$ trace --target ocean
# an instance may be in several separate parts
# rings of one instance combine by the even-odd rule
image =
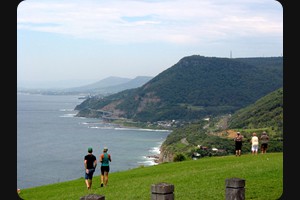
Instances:
[[[160,153],[159,148],[170,132],[165,130],[156,130],[132,128],[123,128],[114,124],[105,123],[100,119],[96,119],[77,117],[74,108],[83,101],[79,96],[63,95],[44,95],[17,93],[17,188],[28,188],[72,180],[84,177],[84,166],[83,161],[89,147],[93,147],[93,153],[98,161],[104,147],[108,147],[108,153],[110,153],[112,158],[110,165],[111,172],[123,171],[141,166],[150,166],[156,164],[151,156],[156,155]],[[94,176],[100,175],[100,166],[99,162]]]

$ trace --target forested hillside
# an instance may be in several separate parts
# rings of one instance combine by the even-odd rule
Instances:
[[[281,88],[269,94],[258,100],[253,104],[245,108],[239,110],[232,115],[228,122],[228,128],[234,128],[251,129],[264,128],[268,127],[269,131],[270,132],[282,138],[283,136],[283,88]]]
[[[196,55],[183,57],[180,61],[168,69],[162,72],[141,87],[135,89],[127,90],[102,98],[90,98],[74,108],[79,111],[77,116],[92,117],[100,117],[104,116],[114,118],[125,118],[132,119],[136,121],[149,122],[171,120],[193,121],[206,116],[216,116],[222,114],[232,113],[241,108],[253,103],[258,99],[270,92],[275,90],[283,86],[283,61],[282,57],[257,58],[239,58],[233,59],[227,58],[207,57]]]

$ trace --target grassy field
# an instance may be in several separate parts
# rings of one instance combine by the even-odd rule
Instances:
[[[83,177],[75,180],[31,188],[21,189],[19,196],[25,200],[78,200],[83,196],[90,194],[95,194],[104,195],[106,200],[147,200],[151,199],[151,185],[159,183],[168,183],[174,185],[174,196],[176,200],[225,200],[225,180],[228,178],[238,178],[245,179],[245,199],[266,200],[275,200],[280,198],[283,192],[283,153],[268,153],[256,155],[246,154],[239,157],[234,156],[214,157],[206,157],[198,160],[194,160],[179,162],[165,163],[153,166],[141,167],[124,171],[110,173],[108,186],[100,188],[99,176],[94,176],[92,190],[87,190],[85,184]]]

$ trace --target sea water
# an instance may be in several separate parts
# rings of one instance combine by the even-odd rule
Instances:
[[[75,106],[81,103],[84,99],[79,99],[79,96],[63,95],[45,95],[17,93],[17,188],[27,188],[76,179],[84,177],[84,157],[87,153],[88,146],[93,148],[93,153],[98,161],[104,147],[108,147],[108,151],[111,155],[112,161],[110,165],[111,172],[122,171],[142,166],[150,166],[156,164],[151,156],[156,155],[160,153],[159,148],[170,132],[161,130],[140,129],[134,128],[123,128],[114,124],[105,123],[100,119],[75,117],[77,111],[74,110]],[[95,172],[95,176],[100,175],[100,162]]]

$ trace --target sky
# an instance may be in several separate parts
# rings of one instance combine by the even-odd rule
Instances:
[[[200,55],[210,57],[225,57],[230,58],[283,56],[283,9],[281,4],[274,0],[136,0],[24,0],[17,6],[17,75],[18,87],[64,87],[79,86],[91,83],[113,76],[128,78],[134,78],[138,76],[149,76],[153,77],[176,64],[181,58],[192,55]]]

